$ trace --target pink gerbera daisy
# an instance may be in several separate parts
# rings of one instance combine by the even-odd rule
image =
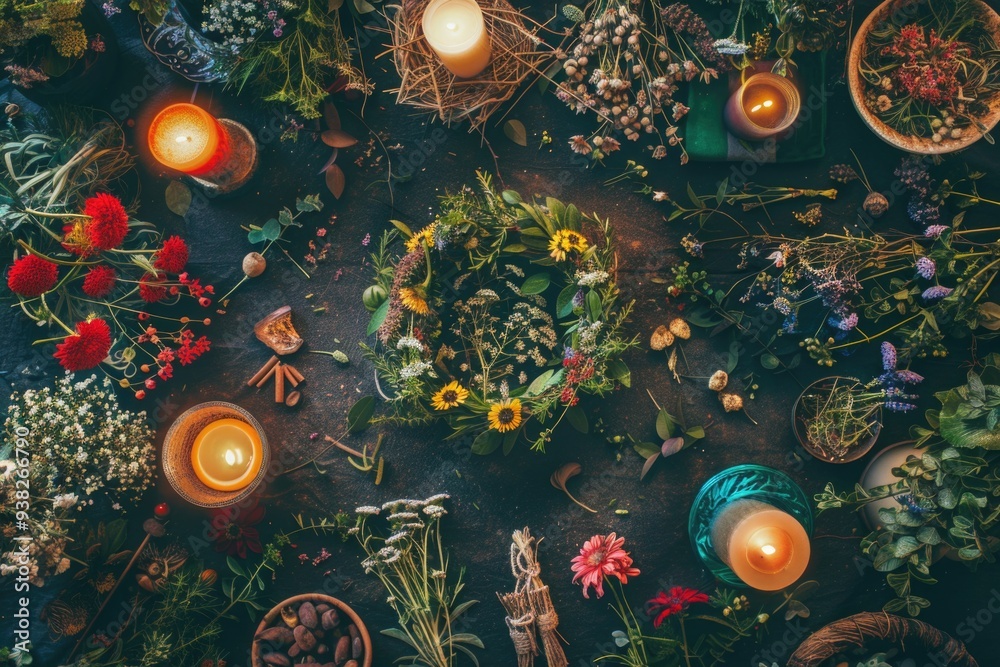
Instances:
[[[580,551],[580,555],[572,559],[573,583],[581,582],[583,586],[583,596],[589,598],[588,591],[592,587],[596,590],[598,599],[604,595],[603,585],[605,577],[615,577],[623,584],[627,583],[629,576],[637,576],[641,572],[636,568],[632,567],[633,561],[623,547],[625,539],[612,532],[606,536],[596,535],[586,542]]]

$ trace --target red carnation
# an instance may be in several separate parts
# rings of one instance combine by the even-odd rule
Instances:
[[[139,286],[139,295],[146,303],[156,303],[166,297],[167,289],[163,284],[165,278],[161,275],[156,275],[147,273],[140,279]]]
[[[106,296],[112,292],[115,287],[117,279],[117,275],[115,269],[109,266],[103,265],[99,265],[90,269],[84,279],[82,289],[85,294],[93,298],[101,298]]]
[[[37,297],[53,288],[58,281],[58,269],[57,265],[30,253],[16,260],[9,270],[7,285],[14,293],[27,297]]]
[[[692,604],[709,602],[709,596],[699,590],[676,586],[666,591],[661,591],[653,598],[647,601],[646,606],[647,614],[653,617],[653,624],[655,628],[659,628],[665,619],[672,615],[684,612]]]
[[[121,245],[128,233],[128,214],[118,198],[108,193],[100,193],[85,201],[84,213],[91,218],[86,227],[92,245],[99,250],[108,250],[116,248]]]
[[[181,237],[177,236],[172,236],[165,240],[163,246],[157,254],[154,266],[168,273],[177,274],[181,273],[184,269],[189,259],[189,250],[187,245]]]
[[[91,369],[99,364],[107,357],[111,347],[111,332],[109,326],[103,319],[96,318],[91,320],[77,323],[75,334],[68,337],[56,347],[55,357],[66,370],[73,372]]]

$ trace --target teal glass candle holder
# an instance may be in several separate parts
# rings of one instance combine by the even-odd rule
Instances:
[[[728,585],[738,587],[748,587],[718,555],[712,540],[712,530],[713,524],[720,511],[728,504],[740,500],[754,500],[765,503],[794,517],[811,537],[813,530],[813,517],[810,502],[799,486],[786,474],[768,467],[754,464],[744,464],[729,468],[718,473],[705,482],[696,497],[690,511],[688,530],[694,552],[716,578]]]

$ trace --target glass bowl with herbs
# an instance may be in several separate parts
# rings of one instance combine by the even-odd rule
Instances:
[[[874,392],[857,378],[833,376],[821,379],[809,385],[796,401],[793,408],[793,426],[797,440],[811,455],[820,460],[832,463],[845,463],[857,460],[871,450],[876,441],[881,428],[881,397],[879,392]]]
[[[949,153],[966,147],[988,134],[1000,118],[1000,15],[982,0],[944,0],[934,3],[911,0],[886,0],[868,16],[860,28],[851,47],[848,70],[852,100],[863,120],[880,138],[901,149],[920,154]]]

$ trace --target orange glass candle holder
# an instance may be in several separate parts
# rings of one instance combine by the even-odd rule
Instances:
[[[257,145],[247,127],[228,119],[218,119],[196,105],[185,103],[177,103],[169,106],[156,115],[149,127],[148,144],[153,158],[166,167],[183,173],[207,189],[223,192],[230,192],[244,185],[254,173],[257,165]]]
[[[798,117],[801,109],[801,96],[795,84],[787,78],[768,72],[759,72],[748,77],[730,97],[724,111],[725,124],[732,134],[742,139],[756,141],[779,135],[789,129]]]
[[[218,491],[235,491],[246,487],[258,475],[263,459],[263,445],[259,434],[253,426],[241,420],[230,418],[224,418],[212,422],[203,428],[195,438],[191,452],[191,463],[196,476],[207,486]]]

